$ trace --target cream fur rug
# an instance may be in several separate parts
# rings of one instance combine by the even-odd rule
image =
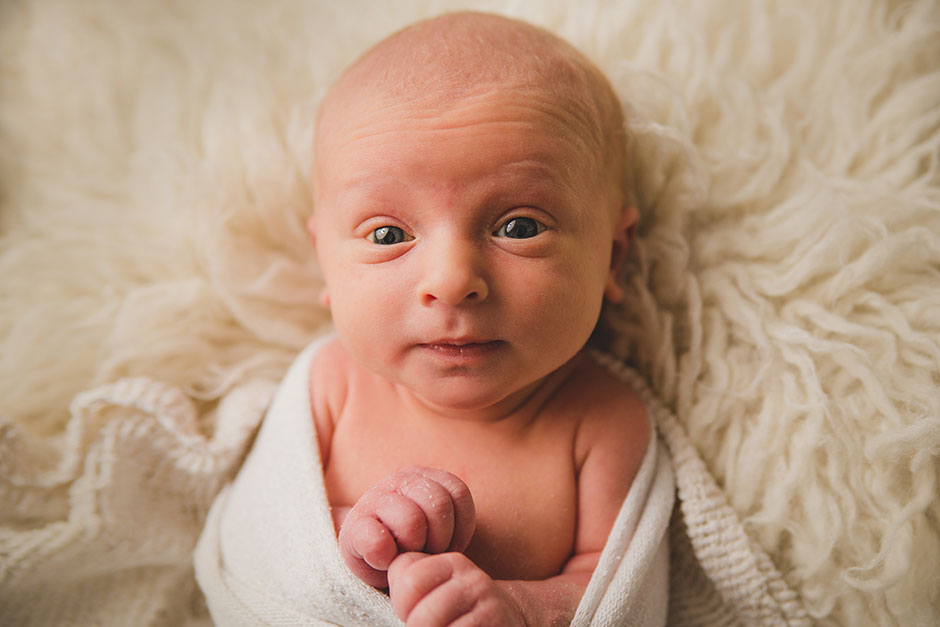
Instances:
[[[74,394],[127,375],[145,375],[184,386],[200,404],[202,432],[211,433],[214,401],[245,380],[278,380],[298,349],[329,322],[316,303],[319,281],[302,223],[308,212],[312,124],[316,103],[331,79],[366,46],[403,24],[450,9],[470,7],[518,16],[557,31],[595,59],[630,104],[637,191],[644,219],[641,238],[625,277],[633,292],[625,306],[611,313],[610,350],[636,364],[687,429],[752,533],[821,624],[928,625],[940,622],[940,10],[936,2],[804,1],[772,2],[623,1],[549,2],[245,2],[5,0],[0,15],[0,414],[51,438],[61,430]]]

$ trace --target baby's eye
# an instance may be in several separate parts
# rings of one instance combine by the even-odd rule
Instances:
[[[370,242],[382,245],[392,245],[415,239],[400,228],[393,226],[384,226],[371,231],[367,237]]]
[[[506,237],[516,239],[524,239],[534,237],[546,229],[545,225],[532,218],[526,217],[518,217],[505,221],[493,234],[499,237]]]

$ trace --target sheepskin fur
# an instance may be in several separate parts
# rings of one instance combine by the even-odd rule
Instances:
[[[490,10],[529,20],[561,34],[598,62],[627,104],[635,187],[644,222],[625,272],[627,303],[607,312],[606,349],[638,366],[686,428],[748,527],[821,624],[931,625],[940,622],[940,14],[937,2],[830,1],[700,2],[695,0],[410,2],[4,0],[0,16],[0,413],[50,438],[63,426],[71,397],[91,386],[131,375],[146,375],[184,386],[206,411],[237,382],[278,379],[298,349],[329,325],[328,313],[316,303],[321,282],[303,225],[310,212],[311,145],[316,104],[333,78],[370,43],[416,19],[459,8]]]

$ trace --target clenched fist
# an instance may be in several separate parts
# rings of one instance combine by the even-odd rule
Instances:
[[[475,511],[472,497],[466,484],[456,476],[444,470],[422,467],[408,467],[384,478],[364,494],[350,510],[343,521],[339,533],[339,546],[345,562],[355,575],[370,585],[380,588],[388,587],[387,569],[400,553],[417,552],[432,554],[463,551],[469,543],[475,527]]]
[[[407,553],[395,558],[389,570],[390,597],[397,615],[410,627],[446,627],[454,625],[480,625],[506,627],[522,627],[526,624],[519,607],[509,593],[462,553],[448,553],[430,556],[418,553]]]

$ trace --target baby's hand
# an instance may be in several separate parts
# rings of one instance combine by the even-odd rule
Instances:
[[[388,572],[391,600],[397,615],[410,627],[442,627],[458,623],[462,625],[523,626],[525,622],[520,610],[508,593],[462,553],[447,553],[430,556],[418,553],[406,553],[393,560]]]
[[[458,477],[444,470],[421,467],[409,467],[386,477],[364,494],[346,516],[339,531],[339,544],[344,560],[355,575],[370,585],[380,588],[387,587],[387,570],[399,553],[418,551],[433,554],[464,550],[469,542],[475,528],[475,509],[469,489]]]

